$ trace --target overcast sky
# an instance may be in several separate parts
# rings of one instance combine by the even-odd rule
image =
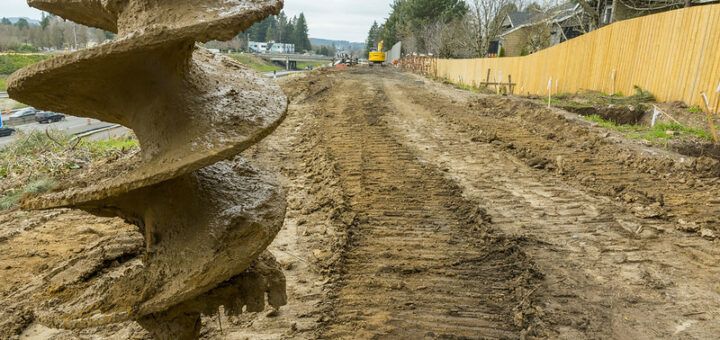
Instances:
[[[389,15],[391,0],[331,0],[326,1],[318,0],[285,0],[285,12],[291,17],[304,11],[309,24],[309,35],[314,38],[321,38],[337,40],[347,40],[360,43],[366,39],[368,31],[374,20],[381,22]],[[25,0],[0,0],[0,17],[27,17],[40,20],[40,11],[28,6]]]

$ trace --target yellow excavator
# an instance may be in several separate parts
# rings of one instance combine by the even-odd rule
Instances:
[[[371,51],[369,54],[369,65],[372,66],[376,64],[380,64],[381,65],[385,63],[386,59],[386,54],[387,53],[383,52],[383,47],[384,41],[381,41],[378,45],[377,51]]]

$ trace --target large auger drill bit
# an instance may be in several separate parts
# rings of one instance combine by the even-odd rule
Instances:
[[[222,304],[227,312],[258,311],[264,309],[266,292],[270,304],[277,307],[285,303],[285,279],[275,259],[265,250],[281,227],[285,210],[285,196],[273,178],[241,159],[226,161],[271,133],[287,112],[287,98],[276,84],[234,61],[195,46],[196,41],[227,40],[271,14],[278,14],[284,2],[277,0],[28,0],[29,5],[86,25],[118,33],[115,40],[96,47],[53,58],[18,71],[8,79],[8,92],[12,98],[39,108],[118,123],[133,129],[143,149],[135,161],[89,182],[67,185],[41,196],[26,198],[23,202],[24,209],[78,208],[100,216],[118,216],[139,227],[145,238],[138,256],[120,261],[96,274],[73,278],[75,266],[49,276],[45,302],[36,313],[40,321],[54,327],[71,328],[89,327],[135,319],[159,339],[197,339],[201,314],[213,314]],[[100,250],[106,261],[113,255]]]

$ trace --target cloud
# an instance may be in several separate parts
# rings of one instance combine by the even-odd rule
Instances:
[[[389,14],[392,0],[337,0],[329,1],[307,0],[285,0],[285,12],[290,16],[299,15],[300,12],[304,12],[309,24],[309,35],[312,37],[339,40],[347,40],[357,42],[361,42],[365,40],[370,27],[374,21],[382,22]]]
[[[361,42],[366,39],[368,30],[374,21],[382,22],[389,14],[392,0],[333,0],[329,1],[307,0],[285,0],[285,13],[291,17],[304,12],[308,21],[310,37]],[[0,0],[0,17],[28,17],[39,20],[41,12],[28,6],[25,0]]]

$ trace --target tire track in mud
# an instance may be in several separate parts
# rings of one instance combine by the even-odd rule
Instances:
[[[387,117],[388,123],[400,141],[417,151],[420,158],[449,170],[448,175],[459,183],[467,196],[481,203],[492,217],[494,227],[504,232],[530,237],[538,242],[529,244],[524,248],[545,275],[545,284],[538,291],[538,315],[559,338],[655,338],[681,335],[693,338],[708,338],[720,331],[717,325],[720,287],[714,278],[720,273],[716,264],[720,254],[705,240],[676,233],[662,234],[654,230],[673,231],[673,226],[660,219],[641,219],[616,202],[571,187],[551,174],[534,169],[496,146],[473,141],[479,132],[495,130],[508,138],[530,138],[531,134],[514,125],[499,118],[473,117],[474,124],[447,124],[457,115],[464,114],[462,106],[421,86],[413,85],[408,76],[384,75],[385,86],[373,90],[386,94],[384,100],[392,103],[396,114]],[[544,143],[526,143],[528,150],[543,149]],[[625,175],[630,180],[643,175],[630,172]],[[503,107],[497,107],[497,116],[503,115]],[[371,76],[356,80],[367,83]]]
[[[330,90],[332,99],[325,107],[326,117],[318,128],[334,162],[344,191],[349,198],[350,207],[357,215],[356,224],[350,229],[351,243],[347,246],[336,280],[339,284],[332,295],[330,317],[321,334],[320,338],[517,338],[527,326],[524,312],[531,304],[531,295],[537,275],[515,240],[490,234],[484,219],[484,212],[462,198],[460,189],[432,166],[418,162],[414,155],[390,136],[381,117],[391,113],[376,92],[352,82],[344,82]]]

